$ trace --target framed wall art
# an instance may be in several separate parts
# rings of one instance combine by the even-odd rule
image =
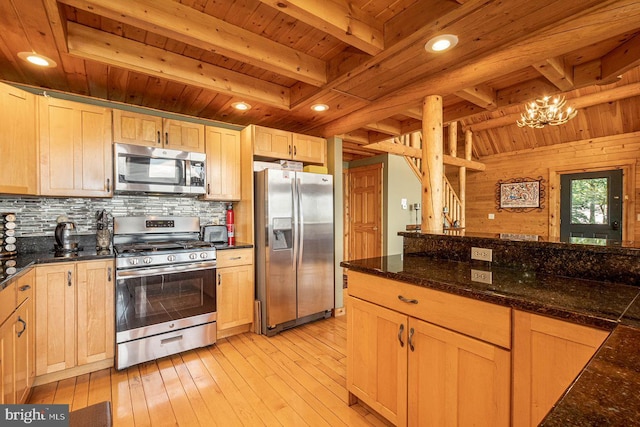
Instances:
[[[498,211],[509,210],[516,212],[527,212],[533,210],[539,210],[543,209],[543,205],[545,193],[544,179],[541,177],[535,178],[514,178],[507,180],[499,180],[496,185],[496,208]]]

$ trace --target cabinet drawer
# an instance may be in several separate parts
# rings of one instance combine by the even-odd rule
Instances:
[[[358,272],[348,271],[348,294],[411,316],[470,336],[509,349],[511,345],[511,308],[501,306],[426,288]],[[400,297],[407,301],[413,302],[403,302]]]
[[[35,286],[35,270],[30,268],[27,273],[23,275],[17,280],[16,287],[17,300],[16,307],[18,306],[28,298],[34,298]]]
[[[246,249],[228,249],[217,251],[217,267],[220,268],[235,266],[240,265],[252,264],[253,260],[253,250],[251,247]]]

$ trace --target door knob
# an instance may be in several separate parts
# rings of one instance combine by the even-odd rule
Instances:
[[[614,230],[619,230],[620,225],[619,221],[613,221],[611,226],[612,226],[613,231]]]

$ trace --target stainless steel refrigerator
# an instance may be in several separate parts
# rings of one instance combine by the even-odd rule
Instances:
[[[316,319],[330,316],[334,302],[333,180],[331,175],[318,174],[274,169],[266,169],[255,173],[256,275],[256,287],[260,310],[260,325],[262,334],[274,335],[282,330]]]

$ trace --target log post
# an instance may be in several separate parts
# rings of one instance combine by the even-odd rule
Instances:
[[[454,121],[449,124],[448,129],[448,134],[449,154],[453,157],[457,156],[457,123],[458,122]]]
[[[423,103],[423,109],[422,132],[423,136],[422,157],[422,196],[423,214],[421,226],[422,232],[443,232],[443,226],[443,159],[443,121],[442,96],[432,95],[424,98]]]
[[[460,227],[466,227],[466,167],[459,167],[459,189],[460,193],[459,196],[461,207]],[[471,160],[472,154],[472,131],[468,129],[465,133],[465,160]]]

